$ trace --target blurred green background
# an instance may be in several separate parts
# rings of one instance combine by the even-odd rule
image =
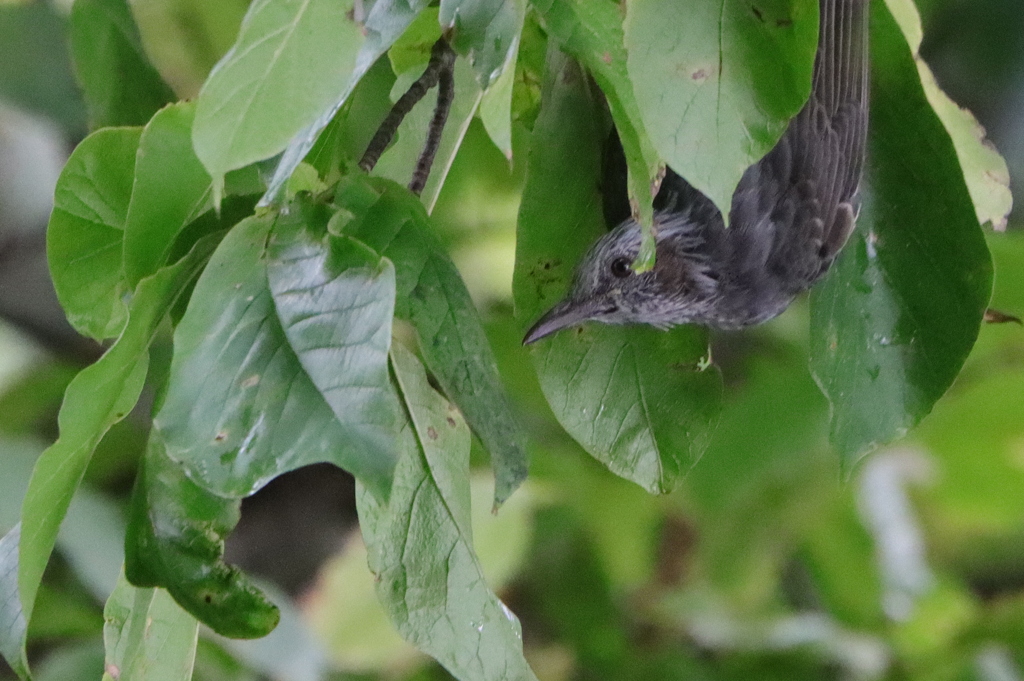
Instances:
[[[433,213],[483,315],[508,388],[530,435],[531,478],[496,517],[489,512],[490,482],[482,452],[474,492],[476,545],[491,584],[522,620],[526,654],[541,681],[645,679],[894,679],[1011,681],[1024,678],[1024,330],[1016,324],[987,325],[957,383],[915,433],[867,458],[845,482],[826,443],[828,407],[807,370],[807,307],[802,302],[763,328],[713,337],[713,355],[727,380],[727,405],[713,445],[673,494],[656,498],[605,471],[566,436],[545,405],[510,311],[515,222],[523,176],[522,153],[511,166],[474,122]],[[69,152],[87,131],[87,111],[75,83],[66,34],[70,1],[0,2],[0,532],[15,524],[33,460],[56,435],[56,414],[66,382],[103,350],[67,327],[47,277],[44,231],[56,178]],[[201,680],[444,679],[448,675],[393,634],[376,604],[355,517],[352,479],[339,470],[320,465],[281,477],[246,502],[226,557],[266,582],[283,608],[283,624],[267,639],[239,643],[203,632],[194,677]],[[105,437],[65,523],[30,629],[30,653],[40,680],[99,679],[103,668],[102,606],[119,572],[126,500],[145,441],[147,402]],[[949,95],[975,113],[1009,163],[1015,190],[1024,182],[1024,12],[1020,0],[918,0],[925,26],[924,55]],[[246,0],[132,0],[146,49],[178,96],[189,98],[232,40]],[[993,309],[1024,316],[1024,212],[1017,210],[1006,233],[988,237],[997,269]],[[171,353],[166,337],[156,352]],[[519,128],[516,149],[527,142]]]

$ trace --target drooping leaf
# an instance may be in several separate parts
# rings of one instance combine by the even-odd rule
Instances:
[[[344,429],[343,445],[362,465],[352,472],[374,484],[374,491],[386,495],[389,483],[388,474],[399,456],[394,431],[398,422],[399,407],[388,377],[387,359],[395,301],[395,274],[393,264],[356,239],[327,233],[325,217],[315,215],[316,209],[297,200],[278,216],[271,231],[267,251],[267,278],[280,325],[302,368]],[[378,475],[365,475],[368,470]]]
[[[58,418],[60,433],[58,440],[41,455],[35,466],[22,509],[22,530],[19,546],[19,592],[26,620],[30,621],[35,599],[43,573],[53,548],[61,522],[98,442],[112,425],[126,416],[134,406],[142,389],[148,366],[148,348],[160,323],[180,295],[193,280],[212,250],[216,237],[208,237],[202,241],[184,258],[141,281],[131,304],[128,322],[116,343],[95,363],[81,371],[69,385]]]
[[[363,42],[348,41],[358,52],[346,53],[346,58],[351,58],[346,74],[351,71],[350,77],[326,81],[311,81],[309,86],[326,95],[325,104],[313,111],[307,122],[291,127],[288,143],[274,148],[268,157],[284,148],[285,152],[271,179],[261,203],[266,206],[276,200],[289,177],[313,147],[317,137],[331,121],[348,98],[356,84],[408,27],[427,4],[426,0],[382,0],[374,3],[362,27],[356,27]],[[322,39],[333,42],[339,40],[338,33],[326,32]],[[339,6],[341,10],[354,11],[353,3],[349,0]],[[287,98],[290,93],[286,90],[281,93]],[[302,79],[310,78],[303,72]],[[325,87],[325,83],[331,83],[331,87]],[[314,0],[322,3],[326,0]]]
[[[224,540],[240,518],[240,502],[212,494],[190,480],[179,465],[167,456],[159,431],[152,432],[145,460],[133,494],[126,540],[125,574],[131,583],[140,587],[161,587],[167,590],[180,606],[218,633],[235,638],[258,638],[272,631],[279,621],[279,611],[240,569],[223,562]]]
[[[0,538],[0,654],[23,681],[29,677],[29,670],[25,647],[27,631],[27,624],[18,593],[18,546],[20,538],[20,523]]]
[[[315,462],[331,462],[356,474],[373,492],[385,495],[395,461],[351,445],[345,425],[352,422],[346,414],[338,421],[294,354],[277,317],[265,270],[264,251],[273,221],[272,215],[247,219],[231,230],[218,249],[195,287],[192,303],[175,330],[175,349],[165,397],[154,423],[165,439],[168,454],[187,468],[194,480],[217,494],[238,499],[251,494],[278,475]]]
[[[846,470],[874,446],[894,440],[921,420],[952,383],[975,341],[991,291],[992,265],[952,142],[926,98],[909,46],[883,2],[872,8],[873,82],[868,161],[864,181],[865,200],[854,236],[824,282],[812,292],[812,370],[832,406],[831,439]]]
[[[151,274],[163,265],[176,236],[186,224],[210,207],[210,178],[192,150],[191,132],[195,106],[190,103],[180,103],[164,108],[147,124],[141,136],[135,168],[135,177],[125,220],[123,251],[125,276],[129,286],[133,286],[143,277]]]
[[[344,225],[343,231],[368,244],[395,264],[397,289],[396,316],[413,322],[424,359],[449,398],[457,404],[491,456],[495,475],[495,503],[501,505],[526,478],[527,468],[524,438],[498,374],[495,360],[476,310],[458,271],[437,238],[421,203],[406,190],[387,181],[371,179],[366,185],[358,180],[341,185],[336,198],[347,211],[359,212],[360,216]]]
[[[55,191],[54,208],[47,231],[47,255],[56,292],[70,323],[82,334],[97,339],[113,338],[119,333],[126,320],[126,308],[123,298],[129,289],[122,267],[122,245],[124,225],[131,195],[136,152],[142,132],[140,128],[102,129],[86,138],[73,152],[62,172]]]
[[[727,217],[732,195],[744,171],[777,144],[789,121],[801,108],[809,96],[818,25],[818,0],[764,0],[754,5],[738,0],[693,3],[686,0],[636,0],[627,4],[625,43],[628,54],[628,70],[645,127],[658,154],[687,181],[710,198]]]
[[[121,678],[142,681],[191,681],[198,634],[198,621],[178,606],[165,590],[133,587],[122,574],[104,609],[104,641],[106,652],[104,681],[116,681]]]
[[[961,108],[942,90],[928,66],[919,54],[922,37],[921,21],[915,4],[909,0],[885,0],[900,27],[914,57],[926,97],[951,137],[980,223],[989,223],[997,230],[1004,230],[1013,201],[1009,186],[1010,178],[1006,162],[986,137],[985,130],[969,110]]]
[[[531,347],[530,353],[547,400],[562,426],[592,455],[617,473],[653,492],[670,491],[676,478],[698,459],[715,427],[721,396],[721,382],[716,370],[709,368],[705,331],[687,326],[665,333],[648,328],[607,327],[590,324],[558,334]],[[524,328],[565,293],[574,266],[593,240],[603,233],[599,179],[601,134],[598,129],[596,108],[579,67],[556,51],[551,51],[544,100],[533,134],[527,182],[520,210],[514,288],[517,316]]]
[[[500,149],[507,159],[512,160],[512,141],[511,134],[512,112],[512,99],[516,75],[516,68],[526,9],[524,0],[513,0],[512,5],[516,12],[516,26],[513,31],[513,41],[508,50],[500,75],[492,81],[484,92],[480,104],[480,118],[492,141]]]
[[[621,8],[616,4],[602,0],[547,0],[535,5],[541,13],[547,26],[562,47],[592,73],[606,98],[624,151],[629,172],[628,187],[632,211],[642,226],[644,237],[634,268],[643,272],[653,266],[654,244],[652,231],[654,186],[660,160],[646,132],[627,69],[627,55],[624,43]]]
[[[523,6],[524,0],[440,0],[439,21],[443,28],[450,31],[452,45],[458,53],[467,56],[477,75],[477,79],[482,90],[488,89],[509,63],[508,55],[515,50],[522,27]]]
[[[410,353],[396,343],[392,348],[392,366],[409,420],[401,432],[403,455],[398,465],[390,499],[386,507],[361,487],[356,490],[362,532],[369,551],[370,568],[377,578],[377,593],[390,618],[404,638],[435,658],[460,681],[508,681],[536,679],[522,655],[522,635],[517,617],[489,590],[474,552],[470,521],[469,432],[457,411],[430,387],[423,368]]]
[[[157,110],[177,98],[147,59],[126,0],[76,0],[71,11],[71,42],[76,72],[88,105],[90,121],[93,128],[144,125]]]
[[[351,89],[346,84],[356,65],[356,56],[363,42],[360,28],[350,15],[353,3],[331,0],[255,0],[247,12],[235,44],[217,65],[204,85],[197,100],[193,138],[196,152],[212,179],[215,197],[219,197],[225,173],[270,157],[282,151],[294,135],[312,122],[338,98],[338,88]]]

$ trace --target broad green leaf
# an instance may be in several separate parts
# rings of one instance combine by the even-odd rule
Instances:
[[[499,76],[493,80],[485,91],[480,103],[480,118],[492,141],[500,149],[507,159],[512,160],[512,142],[511,133],[512,111],[512,99],[516,73],[516,66],[526,9],[525,0],[512,0],[511,4],[516,12],[516,23],[513,40]]]
[[[104,681],[189,681],[192,677],[198,634],[198,621],[178,606],[165,590],[150,588],[137,588],[131,585],[122,574],[104,609],[104,640],[106,651]]]
[[[432,211],[445,180],[470,124],[480,105],[482,93],[468,64],[463,60],[456,60],[454,79],[455,95],[430,176],[421,194],[421,199],[428,211]],[[396,140],[381,157],[373,174],[388,178],[402,185],[408,185],[417,161],[424,147],[430,121],[433,115],[435,97],[431,95],[423,99],[405,118],[399,128]],[[393,100],[397,100],[420,73],[422,68],[416,68],[404,74],[400,74],[391,94]]]
[[[37,591],[56,539],[61,522],[98,442],[112,425],[126,416],[134,406],[142,389],[148,367],[148,348],[159,325],[176,300],[194,279],[206,260],[214,242],[211,237],[200,242],[185,258],[141,281],[131,304],[128,322],[120,337],[98,361],[81,371],[68,387],[58,418],[60,434],[57,441],[42,454],[36,464],[22,508],[22,531],[19,546],[20,560],[18,581],[20,597],[26,620],[30,621]]]
[[[342,184],[337,199],[345,210],[363,214],[342,227],[343,231],[367,244],[395,263],[397,290],[396,316],[411,321],[416,330],[424,360],[449,398],[457,404],[491,456],[495,475],[495,504],[502,504],[526,478],[527,466],[524,438],[500,379],[494,357],[475,308],[457,269],[436,237],[421,203],[406,190],[385,180],[370,180],[367,185],[358,181]]]
[[[130,290],[122,269],[122,245],[124,226],[132,190],[136,154],[142,130],[138,128],[102,129],[86,138],[73,152],[62,172],[55,191],[54,208],[47,231],[47,255],[56,292],[70,323],[82,334],[97,339],[115,337],[124,325],[126,317],[125,295]]]
[[[135,168],[135,177],[125,221],[123,250],[125,277],[132,288],[141,278],[151,274],[164,264],[174,240],[185,225],[210,207],[210,178],[192,150],[191,131],[194,114],[194,104],[181,102],[163,109],[147,124],[140,139]]]
[[[523,6],[524,0],[440,0],[439,21],[443,29],[450,33],[452,46],[457,52],[467,57],[477,75],[477,80],[482,90],[488,89],[500,75],[504,68],[514,62],[509,62],[509,54],[515,51],[522,28]]]
[[[318,207],[295,201],[276,218],[267,244],[267,278],[277,315],[286,338],[302,368],[344,429],[343,440],[334,446],[348,450],[346,457],[360,464],[351,472],[373,484],[374,492],[387,494],[389,472],[399,456],[394,432],[398,423],[399,408],[388,376],[387,361],[395,302],[395,272],[392,263],[356,239],[327,233],[326,218],[316,214]],[[253,434],[258,437],[261,424]]]
[[[710,369],[705,331],[688,326],[666,333],[647,328],[613,328],[590,323],[535,345],[529,350],[545,396],[562,426],[592,455],[616,473],[654,492],[665,492],[699,458],[716,424],[722,383],[716,370]],[[523,200],[520,209],[514,287],[516,313],[524,328],[565,293],[573,268],[593,240],[603,234],[599,180],[601,133],[598,127],[598,112],[579,67],[552,49],[541,112],[534,129]]]
[[[627,4],[624,41],[628,54],[628,70],[645,127],[658,154],[677,172],[708,197],[728,216],[732,195],[744,171],[775,146],[790,121],[807,100],[810,90],[818,26],[818,0],[763,0],[755,5],[737,0],[692,3],[687,0],[635,0]],[[682,16],[686,20],[665,20]]]
[[[942,90],[928,66],[919,54],[922,37],[921,20],[913,0],[886,0],[886,3],[900,27],[914,57],[926,97],[952,139],[980,224],[990,223],[996,230],[1004,230],[1013,201],[1009,185],[1010,179],[1006,162],[986,138],[985,130],[969,110],[961,108]]]
[[[26,619],[18,595],[18,546],[20,538],[20,523],[0,539],[0,653],[21,679],[28,679],[29,671],[25,647],[27,631]]]
[[[352,420],[347,414],[339,422],[308,376],[288,343],[276,314],[265,271],[264,250],[274,218],[267,216],[244,220],[226,236],[197,283],[190,306],[177,327],[174,342],[175,350],[164,399],[154,421],[166,442],[168,455],[186,467],[194,480],[218,495],[236,498],[246,497],[280,474],[318,461],[331,462],[352,472],[377,494],[386,495],[395,459],[370,454],[358,447],[349,446]]]
[[[325,642],[336,665],[349,671],[395,673],[406,670],[422,656],[414,648],[399,637],[374,593],[374,576],[367,570],[368,552],[358,534],[348,538],[341,552],[324,565],[320,572],[313,591],[304,598],[304,615],[319,639]],[[501,591],[516,577],[527,558],[532,532],[533,516],[539,501],[534,491],[527,485],[494,515],[489,492],[490,482],[487,476],[474,474],[471,480],[472,502],[472,522],[474,545],[483,573],[494,590]]]
[[[92,128],[144,125],[157,110],[177,98],[147,59],[126,0],[76,0],[72,7],[70,36],[76,71],[88,105]]]
[[[361,528],[369,553],[370,568],[375,576],[378,596],[402,637],[435,658],[460,681],[508,681],[536,679],[522,655],[522,636],[518,620],[488,587],[473,548],[470,518],[469,433],[457,410],[431,389],[422,366],[409,352],[396,343],[392,347],[392,367],[409,420],[400,433],[403,450],[387,507],[357,486],[357,502]]]
[[[125,574],[131,583],[140,587],[161,587],[167,590],[179,605],[219,634],[235,638],[258,638],[272,631],[279,621],[279,611],[243,572],[223,561],[224,539],[236,525],[240,516],[240,502],[212,494],[191,481],[179,465],[167,456],[159,431],[153,431],[133,496],[126,540]]]
[[[181,99],[195,99],[203,82],[214,65],[228,51],[235,39],[250,0],[219,0],[213,3],[202,0],[129,0],[129,4],[140,34],[143,47],[151,62]]]
[[[812,370],[832,406],[831,439],[847,472],[860,456],[877,445],[894,440],[919,422],[950,386],[974,344],[991,291],[992,265],[951,140],[927,100],[908,44],[885,4],[875,3],[872,12],[873,83],[868,162],[865,172],[864,204],[854,236],[824,282],[812,292]]]
[[[318,136],[341,108],[362,76],[401,34],[426,4],[423,0],[384,0],[374,3],[362,26],[355,10],[364,6],[351,0],[257,0],[250,6],[234,48],[216,66],[199,96],[194,137],[196,151],[214,180],[215,196],[224,173],[284,151],[262,203],[273,203],[287,180],[315,143]]]
[[[652,266],[654,257],[653,224],[653,203],[660,160],[647,135],[627,68],[627,54],[623,42],[622,11],[619,5],[605,0],[548,0],[534,4],[542,15],[549,31],[555,36],[562,48],[589,70],[605,95],[624,151],[629,172],[628,187],[632,212],[642,226],[644,237],[635,265],[636,271],[645,271]]]
[[[200,92],[197,102],[193,138],[196,152],[212,178],[216,197],[227,172],[270,157],[282,150],[296,133],[313,122],[337,97],[337,88],[344,87],[356,64],[356,56],[363,41],[359,26],[351,16],[352,0],[255,0],[247,12],[235,44],[216,66]]]

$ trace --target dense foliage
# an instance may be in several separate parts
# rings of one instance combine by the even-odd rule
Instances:
[[[626,153],[628,202],[649,227],[652,186],[666,162],[724,208],[744,169],[770,150],[807,97],[817,37],[817,0],[629,0],[260,0],[204,4],[175,0],[75,0],[67,19],[70,53],[91,132],[76,145],[58,179],[45,243],[54,288],[71,326],[106,349],[82,370],[38,366],[0,387],[6,496],[25,501],[0,542],[0,654],[25,679],[38,642],[78,636],[83,645],[46,656],[39,678],[86,678],[98,619],[92,598],[103,597],[105,678],[148,679],[311,679],[327,673],[435,674],[384,623],[459,679],[859,678],[994,679],[1024,658],[1020,554],[1023,347],[1015,326],[982,328],[998,269],[995,309],[1024,311],[1024,243],[1015,235],[984,235],[983,224],[1003,229],[1010,206],[1007,169],[971,115],[947,99],[919,55],[921,24],[912,0],[875,0],[872,6],[872,104],[869,158],[857,231],[834,269],[803,304],[766,328],[709,340],[706,330],[582,326],[524,350],[522,330],[564,293],[575,261],[603,230],[604,150],[613,125]],[[355,477],[360,536],[324,568],[302,611],[224,559],[225,542],[240,520],[241,502],[281,475],[315,463],[333,463]],[[415,109],[370,175],[355,166],[391,104],[419,76],[442,33],[456,50],[455,97],[432,175],[420,197],[404,188],[427,135],[431,98]],[[481,315],[474,301],[492,278],[452,261],[473,205],[518,207],[511,292]],[[62,119],[72,135],[84,124],[59,101],[34,101],[12,75],[0,80],[0,94]],[[62,20],[40,4],[0,9],[0,33]],[[60,391],[59,435],[40,453],[37,424]],[[942,469],[914,506],[907,487]],[[911,442],[863,456],[902,438],[935,409]],[[475,472],[489,456],[494,490]],[[998,600],[980,598],[986,578],[997,583]]]

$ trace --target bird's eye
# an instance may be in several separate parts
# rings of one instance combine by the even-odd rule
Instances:
[[[610,266],[611,271],[614,276],[618,278],[624,278],[630,275],[632,272],[629,259],[625,258],[618,258],[613,260]]]

